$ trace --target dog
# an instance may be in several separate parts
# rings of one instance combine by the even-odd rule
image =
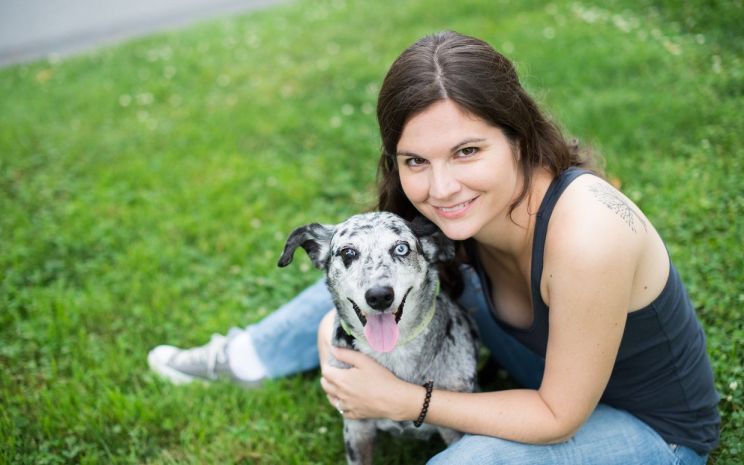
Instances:
[[[308,224],[293,231],[287,240],[277,266],[284,267],[290,264],[297,246],[305,250],[316,268],[323,270],[337,310],[332,340],[334,346],[355,349],[370,356],[403,380],[420,385],[432,380],[435,388],[453,391],[471,392],[476,390],[476,374],[479,345],[476,326],[468,314],[444,293],[440,293],[437,263],[453,260],[455,253],[454,244],[435,226],[423,218],[409,222],[394,214],[386,212],[374,212],[356,215],[337,225]],[[424,424],[419,428],[410,421],[400,422],[384,419],[356,420],[344,419],[344,439],[348,464],[371,464],[374,438],[378,429],[425,439],[438,432],[447,445],[455,441],[463,434],[451,429]],[[331,365],[349,368],[344,363],[332,358]]]

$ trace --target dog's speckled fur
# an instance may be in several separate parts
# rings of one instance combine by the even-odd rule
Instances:
[[[471,392],[476,389],[476,368],[478,349],[477,331],[471,318],[443,292],[437,295],[438,281],[436,262],[451,260],[454,254],[453,244],[430,223],[410,223],[391,213],[378,212],[356,215],[337,225],[310,224],[297,229],[289,236],[278,266],[289,265],[296,247],[303,247],[316,267],[326,271],[328,286],[336,305],[337,315],[332,343],[336,346],[355,349],[369,355],[402,379],[420,385],[432,379],[436,389]],[[411,421],[399,422],[388,420],[344,420],[344,435],[348,464],[371,464],[374,437],[378,429],[425,438],[438,431],[447,444],[460,438],[461,433],[445,428],[436,428],[426,424],[416,429]],[[363,335],[364,314],[401,312],[398,323],[400,341],[392,351],[385,353],[374,351]],[[387,309],[375,310],[365,301],[368,290],[381,287],[392,288],[395,299]],[[437,305],[429,325],[421,327],[433,305]],[[408,254],[395,254],[396,247],[401,244],[408,245]],[[338,367],[344,365],[335,359],[330,362]],[[343,330],[341,319],[352,334]],[[350,259],[348,249],[356,251]],[[418,330],[418,335],[407,341]]]

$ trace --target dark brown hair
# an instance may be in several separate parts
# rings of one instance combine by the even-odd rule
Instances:
[[[396,213],[409,220],[418,214],[403,192],[399,179],[396,160],[397,145],[405,125],[409,119],[436,102],[448,99],[456,103],[467,112],[501,129],[514,148],[524,180],[522,192],[510,207],[510,214],[527,195],[535,168],[544,167],[556,175],[572,166],[579,166],[598,171],[594,158],[580,153],[576,142],[567,142],[556,125],[545,116],[521,85],[512,63],[484,41],[454,32],[446,31],[424,37],[405,50],[393,63],[382,84],[377,105],[377,114],[382,142],[382,151],[378,166],[378,209]]]
[[[448,99],[454,102],[467,112],[502,130],[513,148],[524,180],[522,191],[510,207],[510,213],[527,197],[535,168],[547,167],[555,176],[573,165],[583,167],[602,175],[593,155],[580,153],[577,142],[567,142],[556,125],[548,119],[522,87],[512,63],[484,41],[454,32],[446,31],[424,37],[405,50],[393,63],[382,84],[377,105],[377,114],[382,142],[382,151],[378,166],[378,209],[395,213],[410,221],[419,214],[403,192],[399,178],[396,156],[398,143],[405,125],[411,118],[436,102]],[[463,283],[456,263],[440,265],[440,278],[444,289],[455,297],[462,293]],[[462,243],[457,243],[458,257],[464,257]]]

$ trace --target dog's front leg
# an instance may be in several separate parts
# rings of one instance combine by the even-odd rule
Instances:
[[[372,465],[372,457],[373,445],[376,433],[376,426],[373,420],[352,420],[344,419],[344,431],[343,431],[346,455],[347,461],[349,465]],[[334,324],[334,330],[332,338],[332,345],[336,347],[355,349],[354,344],[354,338],[345,332],[337,314]],[[331,366],[342,368],[351,368],[349,365],[330,356],[329,362]]]
[[[349,465],[372,465],[373,453],[373,446],[376,433],[376,427],[373,420],[344,420],[344,436],[346,455],[347,461]]]

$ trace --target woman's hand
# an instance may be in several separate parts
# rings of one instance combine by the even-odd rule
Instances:
[[[331,347],[330,352],[335,358],[350,365],[349,369],[338,368],[322,363],[321,384],[331,404],[341,412],[346,419],[388,418],[399,421],[411,419],[410,406],[419,404],[421,399],[417,401],[409,400],[417,391],[423,399],[423,388],[402,381],[387,369],[368,356],[353,350]]]

